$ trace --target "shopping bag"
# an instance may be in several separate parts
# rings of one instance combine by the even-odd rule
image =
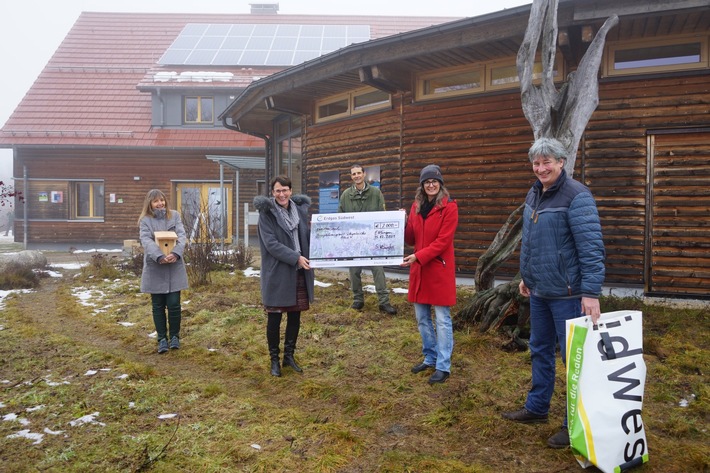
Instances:
[[[566,321],[566,351],[568,427],[572,451],[582,468],[594,465],[604,473],[620,472],[648,461],[648,450],[644,426],[641,417],[646,368],[642,353],[642,312],[629,310],[603,313],[595,326],[587,316]]]

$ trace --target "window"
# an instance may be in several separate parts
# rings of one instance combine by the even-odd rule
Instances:
[[[462,95],[483,91],[483,67],[478,65],[476,66],[468,66],[464,68],[455,68],[440,70],[433,73],[423,74],[417,78],[417,94],[418,98],[423,99],[437,98]]]
[[[104,187],[103,182],[74,182],[72,185],[72,213],[71,218],[76,219],[95,219],[104,217]]]
[[[377,89],[353,96],[353,111],[356,112],[364,111],[371,109],[381,108],[383,106],[388,106],[390,101],[390,95],[387,93]]]
[[[188,96],[190,97],[185,97],[185,104],[184,108],[185,112],[185,123],[201,123],[212,124],[214,120],[214,98],[212,97]]]
[[[515,59],[504,62],[496,62],[487,65],[488,76],[487,79],[486,90],[494,90],[519,87],[520,81],[517,71],[517,65]],[[563,66],[562,61],[562,55],[559,51],[555,56],[555,63],[553,69],[553,80],[560,80],[563,78],[562,71]],[[539,82],[542,76],[542,62],[537,60],[533,67],[533,81]]]
[[[508,60],[473,64],[462,67],[446,68],[417,75],[415,96],[416,100],[429,100],[487,92],[493,90],[510,89],[519,87],[519,79],[517,73],[516,59],[512,58]],[[555,57],[555,64],[553,70],[553,80],[561,80],[563,76],[563,69],[562,54],[558,52]],[[534,69],[534,79],[540,81],[542,68],[541,62],[536,62]]]
[[[367,88],[359,89],[349,93],[330,97],[316,103],[316,122],[321,122],[349,116],[390,107],[391,105],[391,99],[390,94],[368,86]]]
[[[605,70],[605,75],[624,75],[681,70],[708,68],[708,36],[693,37],[676,38],[672,40],[650,41],[631,43],[610,43],[607,48],[607,58]]]
[[[302,121],[300,117],[288,116],[275,124],[275,139],[276,143],[274,157],[274,175],[286,175],[291,178],[293,194],[297,194],[302,192],[302,181],[303,177],[302,170],[302,142],[301,133]]]
[[[319,120],[337,118],[343,116],[350,116],[349,96],[344,96],[346,97],[336,99],[332,101],[317,105],[317,119]]]

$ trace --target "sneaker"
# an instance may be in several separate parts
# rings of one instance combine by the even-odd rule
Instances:
[[[170,349],[179,349],[180,347],[180,341],[178,337],[177,336],[173,336],[171,339],[170,344]]]
[[[416,374],[429,369],[434,369],[434,366],[426,364],[427,363],[421,363],[411,368],[411,373]]]
[[[163,338],[159,340],[158,345],[158,354],[162,354],[167,352],[169,350],[168,345],[167,339]]]
[[[438,370],[435,370],[435,371],[431,376],[427,382],[431,385],[438,383],[444,383],[448,378],[450,374],[447,372],[442,371]]]
[[[364,302],[360,301],[354,301],[351,306],[351,308],[356,310],[361,311],[364,307]]]
[[[548,419],[548,415],[546,414],[542,415],[533,413],[524,408],[521,409],[516,411],[506,412],[502,414],[502,418],[509,420],[521,423],[529,424],[532,423],[546,423]]]
[[[386,303],[384,304],[379,305],[379,310],[390,315],[396,315],[398,310],[391,305],[392,304]]]
[[[564,426],[562,429],[548,439],[547,444],[550,448],[560,449],[570,447],[570,441],[568,429]]]

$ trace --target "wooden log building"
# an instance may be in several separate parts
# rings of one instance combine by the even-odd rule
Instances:
[[[515,60],[526,28],[530,5],[473,18],[468,18],[351,46],[253,82],[219,117],[227,127],[260,137],[266,142],[266,179],[287,172],[319,207],[319,175],[335,171],[339,173],[341,190],[350,184],[349,165],[379,166],[381,187],[389,209],[407,208],[413,199],[420,169],[431,162],[441,165],[447,187],[459,203],[460,223],[455,242],[458,271],[473,274],[478,259],[508,216],[522,201],[534,178],[527,156],[533,133],[522,112]],[[560,85],[575,69],[603,20],[616,13],[621,21],[608,35],[599,80],[600,102],[587,127],[577,156],[575,176],[593,191],[601,215],[606,249],[607,286],[642,287],[646,295],[706,298],[710,295],[710,13],[707,0],[672,0],[652,3],[645,0],[560,0],[558,12],[558,52],[555,73]],[[282,130],[289,130],[289,137],[298,137],[301,148],[297,167],[272,152],[282,146]],[[513,276],[518,268],[515,256],[499,272],[499,276]]]

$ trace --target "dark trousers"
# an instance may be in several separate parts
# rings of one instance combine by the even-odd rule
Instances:
[[[151,294],[152,308],[153,319],[157,333],[157,340],[167,338],[168,326],[169,321],[169,332],[170,338],[176,336],[179,338],[181,319],[180,291],[163,294]],[[167,321],[166,318],[166,308],[167,310]]]

